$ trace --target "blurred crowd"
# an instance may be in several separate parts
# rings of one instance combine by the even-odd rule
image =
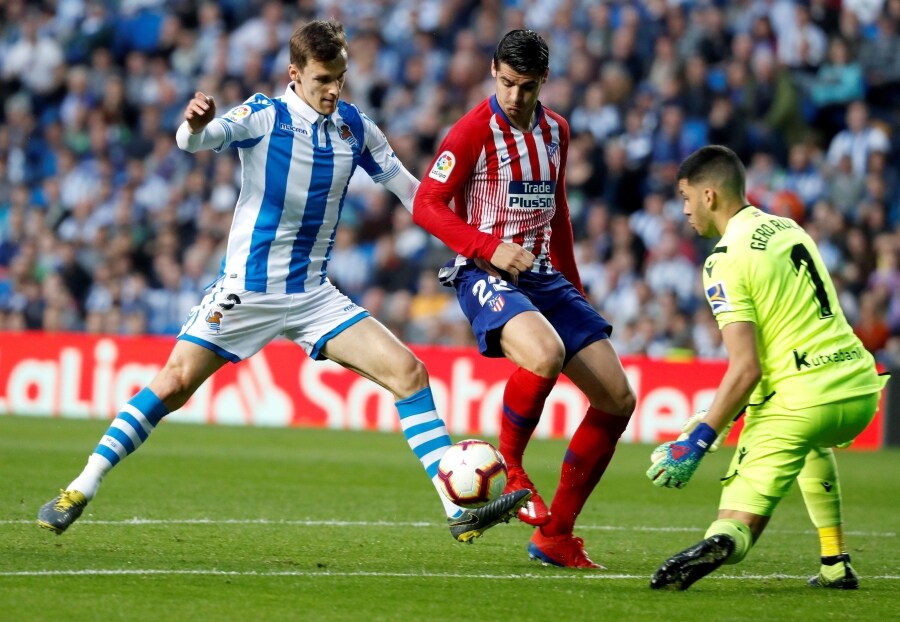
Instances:
[[[889,367],[900,363],[900,0],[599,1],[595,0],[215,0],[5,0],[0,23],[0,330],[82,331],[118,334],[174,334],[218,272],[241,178],[237,152],[186,154],[173,141],[185,104],[196,90],[215,95],[220,115],[256,92],[279,96],[287,85],[288,38],[295,27],[309,19],[335,17],[346,26],[350,47],[350,65],[344,95],[380,124],[406,168],[422,177],[447,127],[494,90],[488,67],[496,42],[509,29],[527,27],[543,33],[551,48],[551,70],[541,100],[568,118],[572,129],[567,185],[581,275],[593,305],[614,324],[613,343],[622,355],[723,358],[722,342],[700,286],[700,266],[713,241],[699,239],[685,222],[676,192],[675,169],[682,158],[704,143],[728,144],[747,164],[749,200],[764,210],[798,219],[816,240],[836,283],[845,313],[867,348]],[[360,173],[352,180],[328,269],[332,281],[411,344],[472,344],[470,331],[450,290],[439,286],[435,272],[453,253],[416,226],[395,198]]]

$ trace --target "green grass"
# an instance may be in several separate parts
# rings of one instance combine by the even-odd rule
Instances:
[[[578,530],[592,558],[609,566],[607,572],[581,572],[543,567],[528,560],[524,550],[531,528],[517,522],[499,526],[469,546],[452,541],[435,493],[399,434],[162,425],[148,444],[112,472],[82,518],[64,536],[56,537],[33,524],[37,508],[77,474],[105,427],[105,422],[0,417],[0,620],[368,620],[580,620],[584,619],[883,620],[900,618],[899,452],[840,454],[849,545],[864,586],[856,593],[807,589],[804,579],[818,568],[818,544],[797,491],[785,499],[758,545],[740,566],[726,566],[682,594],[648,590],[648,576],[669,555],[699,540],[716,512],[719,479],[730,450],[710,455],[687,490],[657,490],[644,478],[650,447],[623,444],[580,518]],[[537,440],[530,446],[526,465],[549,501],[565,444]]]

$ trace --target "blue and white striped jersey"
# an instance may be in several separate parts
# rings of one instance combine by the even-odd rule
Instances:
[[[358,165],[375,181],[384,184],[405,170],[395,155],[382,131],[352,104],[340,100],[336,112],[326,118],[301,99],[289,84],[284,96],[272,98],[257,93],[208,125],[199,141],[191,137],[191,149],[185,146],[179,128],[179,145],[191,151],[211,147],[218,151],[231,147],[238,148],[242,166],[241,190],[236,206],[223,265],[222,286],[261,292],[296,293],[305,291],[325,283],[327,266],[349,181]]]

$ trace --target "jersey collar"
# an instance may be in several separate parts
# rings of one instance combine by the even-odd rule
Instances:
[[[731,223],[738,223],[749,220],[753,218],[759,217],[764,213],[755,206],[751,204],[745,205],[731,216],[726,226],[726,232],[731,227]]]
[[[293,87],[295,82],[291,81],[286,89],[284,99],[289,109],[311,124],[318,122],[325,117],[304,101],[296,92]]]
[[[511,122],[499,104],[495,94],[491,96],[489,100],[490,106],[493,112],[501,117],[510,128],[517,129]],[[535,110],[534,119],[534,123],[531,129],[533,131],[535,127],[537,127],[543,115],[543,109],[542,104],[538,102]]]

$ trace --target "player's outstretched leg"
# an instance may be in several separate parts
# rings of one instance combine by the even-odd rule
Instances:
[[[126,404],[104,434],[80,475],[55,497],[39,508],[37,523],[41,527],[60,535],[80,517],[87,503],[94,498],[103,477],[124,458],[138,449],[168,412],[161,400],[148,388],[144,388]]]
[[[501,522],[508,522],[531,497],[533,492],[523,489],[502,495],[481,508],[473,509],[464,509],[459,517],[447,518],[451,534],[455,539],[461,542],[469,542],[475,538],[479,537],[488,529]]]
[[[712,572],[724,563],[734,550],[736,541],[730,536],[723,534],[714,534],[691,547],[667,559],[651,577],[650,588],[658,589],[685,590],[698,580]]]
[[[818,575],[811,577],[808,581],[808,585],[812,587],[817,587],[837,589],[859,589],[859,578],[852,566],[849,554],[844,554],[828,557],[822,557],[820,570]]]

